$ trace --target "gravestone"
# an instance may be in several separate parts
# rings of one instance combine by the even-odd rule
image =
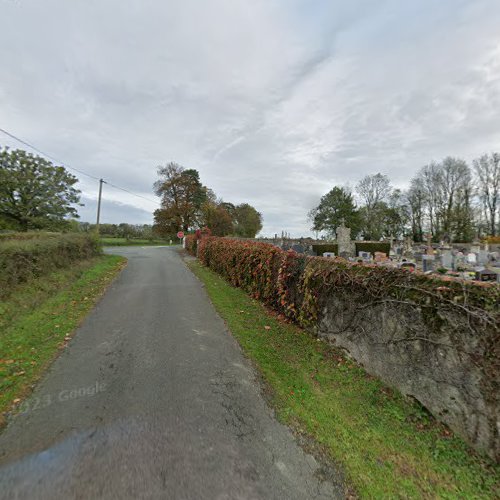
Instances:
[[[466,267],[466,260],[465,256],[462,252],[458,252],[455,256],[455,259],[454,266],[456,270],[460,270]]]
[[[427,236],[427,241],[426,254],[429,255],[433,255],[434,249],[433,251],[432,242],[432,237],[431,233],[428,233]]]
[[[355,257],[355,243],[351,239],[351,229],[345,226],[343,222],[336,230],[336,235],[338,247],[338,252],[340,256],[345,257]]]
[[[476,265],[477,261],[477,257],[476,253],[470,252],[469,252],[466,259],[468,263],[472,265]]]
[[[435,256],[433,255],[423,255],[422,258],[423,268],[423,272],[428,272],[433,271],[434,267]]]
[[[303,245],[299,244],[293,244],[290,249],[296,252],[301,254],[305,252],[305,249]]]
[[[487,252],[484,250],[480,250],[477,255],[477,261],[479,265],[486,265],[488,262],[488,252]]]
[[[371,261],[372,256],[370,252],[368,252],[360,251],[359,253],[358,251],[358,256],[364,261]]]
[[[480,251],[480,244],[478,243],[473,243],[470,248],[470,252],[473,253],[478,254]]]
[[[453,267],[453,256],[450,249],[446,249],[444,250],[443,250],[440,257],[441,257],[441,266],[447,269],[452,269]]]
[[[408,257],[412,255],[413,253],[413,242],[411,238],[410,237],[406,237],[404,241],[403,249],[402,253],[403,255]]]

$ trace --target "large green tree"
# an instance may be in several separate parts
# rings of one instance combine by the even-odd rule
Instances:
[[[161,208],[155,211],[154,215],[155,223],[155,230],[160,234],[172,234],[180,230],[187,231],[197,225],[202,205],[206,201],[210,191],[201,184],[198,171],[194,169],[186,169],[171,161],[165,166],[159,166],[158,171],[159,178],[154,185],[155,193],[161,197]]]
[[[232,214],[234,222],[234,229],[237,236],[249,238],[254,238],[258,232],[262,229],[262,214],[259,212],[252,206],[247,203],[243,203],[235,206]]]
[[[345,188],[336,186],[321,198],[319,205],[309,212],[309,218],[313,224],[312,229],[315,231],[324,231],[330,236],[335,236],[336,228],[343,223],[347,226],[351,228],[351,233],[354,237],[358,233],[360,226],[360,217],[352,196]]]
[[[71,205],[79,204],[79,191],[73,187],[79,181],[62,166],[54,166],[50,161],[22,150],[11,150],[3,147],[0,151],[0,218],[6,226],[24,231],[43,228],[58,229],[68,223],[68,217],[78,217],[76,209]]]

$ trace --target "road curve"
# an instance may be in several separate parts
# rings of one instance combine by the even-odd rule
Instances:
[[[277,422],[263,400],[254,372],[211,304],[201,284],[185,266],[177,249],[165,247],[130,247],[111,250],[128,258],[128,265],[78,330],[66,349],[54,363],[25,406],[25,411],[13,419],[0,437],[0,498],[65,498],[275,499],[341,498],[341,484],[315,460],[298,446],[289,430]]]

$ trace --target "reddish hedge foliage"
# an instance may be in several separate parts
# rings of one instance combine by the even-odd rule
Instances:
[[[194,256],[196,256],[197,248],[197,240],[196,235],[187,235],[185,238],[185,248],[187,252]]]
[[[248,241],[232,240],[227,238],[209,237],[198,241],[198,256],[202,263],[227,279],[230,283],[243,289],[302,325],[312,324],[316,320],[323,303],[330,294],[348,295],[350,301],[354,297],[362,303],[368,301],[399,300],[414,303],[416,307],[423,306],[427,309],[434,309],[437,316],[437,310],[445,308],[454,310],[458,314],[468,314],[480,321],[484,312],[494,318],[498,316],[499,286],[488,287],[409,272],[403,269],[351,263],[343,259],[328,259],[304,256],[292,251],[284,251],[270,244]]]

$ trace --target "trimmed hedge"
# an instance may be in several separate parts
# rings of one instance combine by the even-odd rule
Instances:
[[[0,232],[0,241],[13,240],[18,240],[16,241],[25,240],[41,239],[52,238],[57,238],[63,233],[41,231],[37,231],[17,232],[9,231],[7,232]]]
[[[197,249],[197,245],[196,241],[197,241],[196,235],[192,234],[190,235],[185,236],[185,248],[187,252],[194,256],[196,256]]]
[[[338,244],[334,243],[330,243],[332,244],[316,244],[312,245],[312,249],[315,253],[318,256],[322,256],[324,252],[329,252],[334,253],[337,257],[338,255]]]
[[[387,257],[389,255],[391,247],[390,243],[382,242],[356,242],[355,245],[356,258],[359,254],[359,252],[369,252],[373,256],[375,252],[381,252],[386,253]]]
[[[0,241],[0,299],[7,297],[15,286],[41,276],[48,274],[54,270],[70,266],[75,261],[87,259],[100,254],[101,250],[98,240],[94,235],[69,233],[65,234],[50,234],[44,236],[39,232],[35,238],[13,238]]]
[[[483,310],[498,317],[498,304],[500,300],[500,288],[474,282],[466,282],[443,277],[412,273],[405,269],[384,267],[375,265],[351,263],[341,258],[325,259],[298,254],[292,250],[284,251],[270,244],[213,237],[199,239],[198,256],[201,262],[223,276],[234,285],[243,289],[306,326],[316,321],[318,311],[322,304],[322,298],[329,293],[342,293],[348,288],[349,293],[355,291],[372,298],[394,298],[411,301],[416,307],[446,304],[458,314],[475,316]]]

